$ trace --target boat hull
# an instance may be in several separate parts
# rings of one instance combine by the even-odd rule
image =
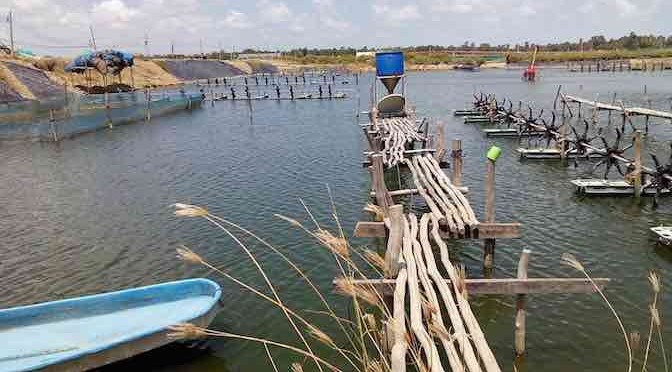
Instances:
[[[222,289],[215,283],[206,279],[190,279],[127,290],[15,308],[0,311],[0,339],[12,341],[0,350],[0,371],[84,371],[128,358],[173,342],[167,336],[171,325],[188,322],[204,327],[208,326],[216,314]]]

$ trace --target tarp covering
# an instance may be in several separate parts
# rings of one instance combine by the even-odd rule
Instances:
[[[70,72],[81,73],[85,71],[89,68],[93,68],[104,74],[118,75],[124,68],[133,66],[134,62],[134,58],[132,54],[126,52],[115,50],[103,50],[105,51],[93,52],[87,52],[77,57],[67,64],[64,68],[66,72]]]

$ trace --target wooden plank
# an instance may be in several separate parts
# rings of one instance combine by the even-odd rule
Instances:
[[[525,352],[526,319],[525,305],[526,299],[526,294],[516,294],[516,315],[514,323],[515,330],[514,331],[514,347],[517,356],[522,356]],[[528,268],[529,258],[531,251],[527,249],[524,249],[519,260],[517,275],[517,279],[528,279]]]
[[[627,108],[605,103],[595,101],[573,96],[565,95],[565,99],[572,102],[577,103],[585,104],[590,106],[595,107],[599,110],[604,110],[624,112],[628,115],[636,115],[656,117],[668,119],[672,119],[672,113],[668,112],[650,109],[651,108],[633,107]]]
[[[404,196],[415,195],[419,193],[417,189],[413,188],[414,189],[405,189],[399,190],[389,191],[390,196],[396,197],[400,196]],[[464,194],[468,194],[469,192],[469,188],[465,186],[466,187],[457,187],[455,188]],[[375,197],[375,192],[372,191],[370,194],[371,197]]]
[[[444,160],[439,163],[441,169],[446,169],[450,168],[450,164],[449,162]],[[366,159],[362,161],[362,167],[365,168],[371,166],[372,166],[372,162],[370,160]],[[402,162],[395,165],[402,169],[406,169],[408,168],[406,164]]]
[[[622,111],[620,107],[614,105],[603,103],[596,101],[568,95],[563,96],[568,101],[572,101],[570,102],[585,104],[590,106],[595,107],[600,110]]]
[[[530,278],[524,279],[514,278],[492,279],[468,279],[464,280],[468,294],[493,295],[545,294],[575,293],[573,294],[588,294],[596,292],[594,288],[588,279],[584,278]],[[373,288],[382,295],[393,295],[395,284],[395,279],[359,279],[353,281],[354,284],[363,286],[367,288]],[[601,290],[612,280],[609,278],[593,278],[594,281]],[[451,284],[450,279],[444,279],[446,283]],[[335,278],[334,285],[337,280]]]
[[[436,149],[413,149],[411,150],[406,150],[402,152],[406,155],[419,154],[428,153],[433,153],[437,151]],[[366,151],[363,153],[365,156],[369,156],[374,154],[374,152],[370,151]]]
[[[672,113],[668,112],[660,111],[647,108],[637,107],[633,107],[626,109],[630,115],[639,115],[657,117],[661,118],[672,119]]]
[[[477,230],[465,239],[510,239],[519,238],[521,235],[520,229],[521,223],[480,223],[472,230]],[[363,238],[382,238],[386,237],[386,230],[384,222],[364,221],[358,221],[354,231],[354,237]],[[441,230],[440,232],[442,239],[453,239],[446,231]]]

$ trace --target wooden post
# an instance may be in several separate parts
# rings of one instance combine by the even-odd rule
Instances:
[[[146,92],[146,112],[145,119],[148,123],[151,119],[151,113],[150,108],[151,96],[149,88],[147,88],[145,94]]]
[[[645,133],[648,134],[649,128],[650,116],[648,115],[646,115],[645,120]],[[648,108],[651,109],[652,107],[652,103],[650,98],[648,99],[647,100],[648,104]]]
[[[399,271],[399,258],[401,254],[403,231],[403,226],[402,222],[403,214],[403,206],[398,204],[390,206],[388,215],[389,217],[390,225],[387,243],[387,248],[385,254],[385,278],[396,278]]]
[[[443,158],[445,153],[444,144],[444,129],[443,122],[439,122],[437,125],[437,133],[435,139],[435,147],[436,151],[434,155],[435,160],[440,163]]]
[[[526,329],[525,325],[526,317],[525,308],[526,294],[518,294],[516,297],[516,314],[515,321],[514,342],[515,352],[518,357],[525,353],[525,337]],[[517,275],[517,279],[527,279],[528,277],[527,271],[528,269],[529,256],[531,251],[527,249],[524,249],[521,255],[518,266]]]
[[[54,110],[52,109],[50,109],[50,126],[52,133],[52,135],[54,142],[58,142],[58,137],[55,124],[55,117]]]
[[[582,102],[579,102],[578,105],[578,116],[579,120],[581,118],[582,110]]]
[[[110,114],[110,109],[109,98],[107,90],[106,90],[104,94],[104,100],[106,116],[107,120],[107,124],[109,128],[113,128],[113,125],[112,120]]]
[[[495,219],[495,162],[489,159],[486,162],[485,193],[485,222],[489,223],[493,223]],[[495,239],[484,239],[484,263],[483,261],[484,268],[489,270],[493,268],[494,262]]]
[[[560,127],[560,137],[559,142],[560,156],[563,161],[566,159],[566,152],[567,144],[566,146],[567,134],[567,124],[565,123],[564,116],[564,110],[563,112],[563,122]]]
[[[69,117],[69,105],[68,88],[68,84],[67,79],[64,84],[64,117],[67,118]]]
[[[453,139],[452,142],[452,149],[451,156],[452,154],[451,175],[451,183],[457,187],[461,187],[462,171],[462,156],[461,139]]]
[[[633,174],[633,185],[636,199],[641,197],[642,186],[641,181],[642,181],[641,176],[641,131],[637,130],[639,131],[635,131],[633,140],[634,160],[634,166],[635,168]]]
[[[390,205],[394,205],[384,182],[384,170],[382,154],[378,153],[371,155],[372,165],[371,172],[373,188],[376,195],[376,201],[378,206],[383,209],[385,215],[387,215]]]

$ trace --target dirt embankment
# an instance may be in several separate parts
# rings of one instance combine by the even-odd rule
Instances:
[[[23,100],[41,100],[63,95],[66,83],[69,90],[98,93],[106,91],[116,91],[116,87],[132,87],[137,89],[170,86],[197,79],[217,78],[259,73],[276,73],[282,70],[272,62],[253,60],[222,61],[212,60],[148,60],[136,59],[133,68],[124,69],[118,76],[104,75],[92,70],[82,74],[68,73],[63,70],[69,59],[61,58],[47,58],[35,59],[0,57],[0,102],[11,102]],[[112,90],[104,88],[112,86]]]

